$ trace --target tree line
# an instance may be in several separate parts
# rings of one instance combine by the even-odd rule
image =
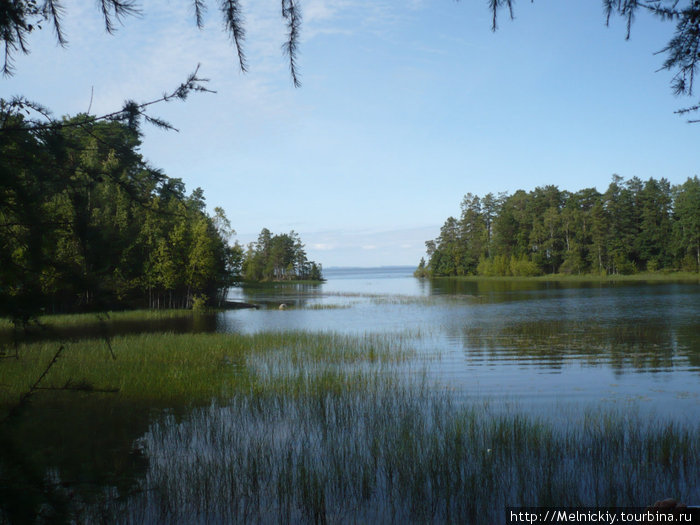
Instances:
[[[323,280],[321,265],[307,259],[304,247],[298,234],[293,231],[287,234],[272,234],[267,228],[263,228],[260,233],[256,242],[249,244],[242,261],[242,276],[245,281],[254,281]]]
[[[42,126],[30,122],[8,102],[0,101],[0,246],[0,316],[28,319],[41,312],[85,311],[124,307],[191,307],[195,304],[218,303],[224,299],[227,289],[239,278],[243,248],[229,242],[233,231],[222,209],[216,208],[213,217],[206,213],[203,191],[198,188],[187,195],[182,180],[168,176],[148,165],[138,152],[141,136],[136,122],[100,121],[88,115],[80,115]]]
[[[569,274],[629,274],[641,271],[700,271],[700,181],[697,176],[687,179],[683,184],[672,186],[668,180],[651,178],[645,182],[636,177],[626,180],[615,174],[606,191],[602,194],[594,188],[588,188],[572,193],[551,185],[537,188],[529,192],[520,189],[511,195],[490,193],[482,197],[468,193],[462,200],[460,218],[448,217],[437,238],[426,242],[427,260],[421,258],[416,276],[448,276],[471,275],[496,276],[529,276],[558,273]]]

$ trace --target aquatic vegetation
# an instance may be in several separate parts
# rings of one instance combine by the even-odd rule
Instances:
[[[49,315],[39,317],[28,324],[15,330],[10,320],[0,320],[0,353],[18,342],[42,341],[60,341],[103,338],[126,334],[176,332],[181,333],[214,331],[216,324],[215,314],[185,310],[137,310],[111,312]]]
[[[328,310],[339,309],[347,309],[352,307],[352,304],[348,303],[344,304],[330,303],[315,303],[307,306],[304,308],[311,310],[325,310],[330,309]]]
[[[65,349],[42,383],[42,388],[59,389],[70,383],[82,382],[99,389],[119,389],[119,398],[155,403],[166,406],[175,403],[208,403],[212,398],[225,399],[234,392],[247,389],[265,379],[266,369],[275,366],[311,369],[316,362],[339,367],[361,363],[394,363],[408,360],[414,353],[407,345],[407,338],[399,334],[369,334],[357,337],[333,333],[267,332],[252,335],[236,334],[144,334],[113,337],[109,349],[105,341],[96,339],[65,343]],[[12,406],[37,378],[54,356],[59,344],[55,341],[21,344],[17,349],[19,359],[7,360],[0,369],[0,407]]]
[[[140,491],[125,501],[106,500],[98,511],[103,515],[118,516],[118,522],[264,522],[305,523],[450,522],[486,524],[502,522],[505,505],[645,505],[658,494],[674,494],[693,502],[700,496],[695,480],[700,476],[698,427],[689,429],[656,421],[645,421],[619,413],[587,413],[582,421],[568,421],[556,426],[521,414],[495,411],[482,404],[459,405],[424,383],[402,384],[377,374],[367,374],[361,388],[315,388],[319,375],[304,376],[305,389],[296,396],[270,390],[264,395],[238,393],[226,403],[197,408],[184,420],[167,415],[152,423],[139,445],[151,462]]]
[[[408,295],[393,294],[389,295],[372,296],[370,301],[374,304],[379,305],[393,304],[398,305],[413,305],[430,306],[438,304],[438,298],[434,296],[416,296]]]

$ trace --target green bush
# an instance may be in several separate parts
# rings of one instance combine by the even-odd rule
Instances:
[[[536,276],[542,273],[536,264],[525,256],[515,258],[515,256],[511,256],[510,263],[510,274],[514,276]]]
[[[192,310],[195,312],[203,312],[207,310],[208,297],[204,294],[200,294],[194,296],[192,300]]]

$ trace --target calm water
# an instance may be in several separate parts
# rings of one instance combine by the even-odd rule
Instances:
[[[325,284],[248,286],[231,290],[230,299],[258,304],[261,308],[154,322],[114,322],[113,334],[149,331],[240,332],[295,330],[388,334],[418,350],[415,360],[396,369],[424,377],[450,396],[490,411],[462,447],[450,449],[450,438],[433,439],[454,421],[448,405],[433,405],[430,397],[405,397],[389,388],[377,395],[313,396],[303,402],[291,397],[238,396],[223,406],[158,408],[122,402],[118,397],[55,393],[28,407],[10,426],[0,427],[0,480],[12,480],[0,493],[0,510],[12,507],[17,522],[34,522],[38,509],[54,508],[60,517],[83,511],[86,522],[152,523],[315,522],[318,501],[336,522],[442,522],[452,510],[458,522],[493,523],[501,519],[500,509],[513,504],[648,504],[669,494],[695,505],[700,497],[697,428],[700,417],[700,285],[677,283],[584,284],[580,283],[429,281],[412,278],[412,268],[327,269]],[[557,422],[553,427],[572,436],[571,447],[551,452],[550,446],[563,446],[554,433],[552,445],[534,445],[542,436],[523,427],[515,434],[504,434],[497,421],[503,406]],[[670,420],[691,438],[654,434],[657,423]],[[436,515],[424,510],[420,502],[452,502]],[[441,494],[438,489],[447,478],[454,481]],[[442,443],[448,447],[430,452],[430,446]],[[329,492],[315,500],[322,487]],[[527,441],[515,446],[517,435]]]
[[[330,330],[351,333],[374,332],[405,333],[413,336],[432,378],[464,397],[483,396],[538,411],[577,403],[647,411],[679,420],[696,421],[700,415],[700,286],[693,283],[555,283],[523,281],[479,282],[415,279],[409,266],[372,269],[326,269],[327,282],[319,285],[266,285],[232,290],[231,299],[260,304],[262,309],[229,311],[217,318],[217,331],[251,332],[274,329]],[[282,302],[289,308],[279,310]]]

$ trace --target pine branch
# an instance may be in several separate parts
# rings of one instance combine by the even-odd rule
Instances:
[[[43,9],[44,17],[52,22],[57,41],[62,47],[68,43],[62,30],[61,23],[61,19],[64,13],[64,9],[59,0],[46,0]],[[23,52],[28,53],[28,51],[23,50]]]
[[[513,0],[489,0],[489,7],[492,13],[492,25],[491,29],[494,33],[497,29],[497,20],[498,12],[504,5],[508,8],[510,19],[514,20]]]
[[[206,5],[203,0],[193,0],[194,4],[196,24],[198,29],[203,29],[204,25],[203,16],[206,11]]]
[[[696,74],[700,65],[700,0],[603,0],[603,6],[606,26],[614,15],[624,19],[626,25],[625,38],[630,39],[636,15],[640,9],[645,11],[663,21],[677,20],[676,29],[673,37],[659,53],[665,53],[667,57],[661,69],[666,69],[675,72],[671,79],[671,88],[674,95],[692,96]],[[514,0],[488,0],[492,15],[492,30],[497,30],[497,17],[500,10],[507,6],[512,20]],[[676,112],[680,114],[700,110],[696,105]]]
[[[123,1],[117,0],[99,0],[99,6],[104,18],[106,32],[113,35],[116,30],[115,23],[123,23],[123,19],[128,16],[140,16],[140,11],[132,0],[127,0]]]
[[[42,7],[37,7],[37,0],[0,0],[3,7],[0,11],[0,39],[4,45],[4,62],[2,70],[4,76],[12,76],[14,69],[13,56],[17,51],[28,54],[27,35],[36,28],[41,29],[41,21],[49,21],[53,27],[57,43],[64,47],[68,42],[62,27],[62,19],[65,11],[62,0],[43,0]],[[240,0],[218,0],[225,28],[235,46],[240,69],[244,73],[249,71],[244,47],[246,37],[244,16]],[[293,83],[297,88],[301,85],[296,61],[302,17],[297,0],[282,0],[282,15],[287,27],[287,38],[283,46],[284,53],[288,56]],[[126,17],[142,15],[135,0],[97,0],[97,6],[101,13],[107,33],[113,34]],[[192,0],[196,26],[201,30],[204,26],[204,15],[207,9],[207,0]],[[495,4],[508,6],[512,17],[512,0],[491,0]]]
[[[244,21],[239,2],[238,0],[221,0],[221,10],[223,14],[225,27],[227,31],[230,35],[235,45],[238,54],[239,66],[242,72],[247,72],[248,68],[243,46],[245,39]]]
[[[105,121],[113,121],[124,122],[132,129],[137,130],[139,117],[145,117],[161,127],[177,130],[164,121],[153,117],[148,117],[144,111],[152,105],[177,99],[184,100],[193,92],[217,93],[205,87],[209,79],[198,77],[199,64],[193,73],[171,93],[165,93],[157,99],[141,103],[126,101],[122,109],[99,116],[86,115],[82,120],[73,120],[69,122],[63,122],[53,119],[48,110],[39,104],[20,97],[15,98],[8,104],[0,105],[0,113],[5,123],[9,114],[32,110],[44,117],[45,121],[27,119],[23,121],[30,125],[4,126],[0,127],[0,133],[5,133],[13,131],[28,131],[54,130],[85,126],[94,122]]]
[[[287,28],[288,34],[286,42],[282,45],[283,51],[288,57],[291,76],[293,81],[294,87],[299,88],[301,84],[297,67],[296,60],[298,52],[298,46],[302,15],[299,7],[295,0],[282,0],[282,16],[287,22]]]

